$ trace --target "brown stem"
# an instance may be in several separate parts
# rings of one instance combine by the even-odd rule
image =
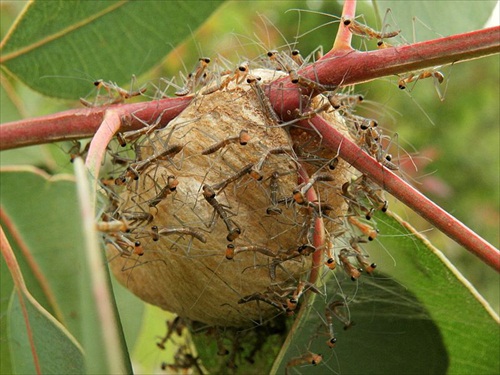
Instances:
[[[320,116],[315,116],[312,120],[300,122],[304,126],[313,126],[322,136],[323,144],[334,150],[338,150],[341,157],[362,173],[366,175],[389,193],[409,207],[430,223],[496,270],[500,272],[500,251],[483,239],[462,223],[426,197],[403,180],[360,149],[357,145],[345,137]]]
[[[382,77],[480,57],[500,52],[499,26],[486,29],[414,44],[366,52],[362,52],[345,48],[335,48],[318,61],[299,71],[299,74],[324,85],[344,86],[367,81]],[[403,181],[363,153],[356,145],[352,144],[352,156],[347,155],[348,148],[343,145],[340,155],[403,202],[494,268],[500,271],[500,262],[498,251]],[[102,121],[106,108],[94,108],[67,111],[58,114],[4,124],[0,128],[0,150],[61,140],[83,138],[93,136]],[[137,104],[121,105],[120,110],[148,122],[162,116],[162,124],[166,124],[183,110],[191,102],[191,97],[184,97]],[[300,107],[301,95],[309,95],[312,90],[304,88],[297,90],[297,86],[286,77],[269,84],[266,90],[277,113],[285,120],[292,119],[293,110]],[[341,138],[335,143],[335,130],[323,124],[324,137],[330,139],[332,149],[337,149]],[[365,156],[372,161],[371,170],[353,159],[364,160]],[[131,125],[126,130],[131,130],[142,126],[140,122],[131,117]],[[316,117],[313,122],[321,123],[320,117]]]
[[[345,86],[368,81],[386,76],[399,74],[472,59],[500,52],[500,26],[490,28],[414,44],[365,52],[350,49],[333,49],[321,59],[307,67],[299,71],[300,75],[325,85],[336,86]],[[290,120],[294,109],[300,107],[300,95],[307,96],[311,94],[312,90],[302,87],[297,91],[297,85],[292,83],[287,76],[271,83],[266,90],[277,113],[286,121]]]
[[[345,50],[351,50],[352,33],[349,30],[342,22],[340,22],[339,29],[336,36],[332,49],[336,51]],[[354,18],[356,9],[356,0],[346,0],[343,7],[342,13],[342,17]]]
[[[300,71],[301,75],[327,85],[348,85],[371,80],[389,75],[398,74],[444,64],[449,64],[500,52],[499,26],[491,28],[414,44],[366,52],[344,49],[334,49],[317,62]],[[4,150],[33,145],[71,139],[79,139],[93,136],[102,121],[106,107],[71,110],[51,115],[2,124],[0,130],[0,150]],[[118,105],[124,112],[133,113],[144,121],[150,121],[163,112],[162,124],[166,124],[183,110],[193,97],[183,97],[181,98],[170,98],[147,103],[123,104]],[[285,77],[270,84],[267,90],[276,112],[288,121],[294,109],[299,107],[299,97],[297,87]],[[129,130],[143,126],[134,120]],[[309,95],[308,89],[301,88],[302,95]]]
[[[7,123],[0,125],[0,151],[26,146],[59,141],[92,137],[96,132],[103,120],[106,111],[113,108],[129,114],[127,123],[122,126],[122,131],[139,129],[144,126],[138,119],[148,123],[154,122],[161,116],[160,126],[164,126],[181,112],[192,101],[192,96],[187,97],[171,98],[155,101],[130,104],[121,104],[104,107],[74,109],[50,115]]]

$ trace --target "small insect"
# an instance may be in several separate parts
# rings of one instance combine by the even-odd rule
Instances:
[[[261,246],[246,246],[244,247],[240,247],[234,248],[233,246],[233,257],[240,253],[247,252],[253,252],[262,254],[272,258],[276,257],[276,254],[271,250],[265,247]]]
[[[367,259],[359,245],[360,242],[365,242],[367,241],[362,238],[358,237],[354,237],[350,239],[350,244],[356,254],[356,259],[358,263],[363,269],[366,273],[371,274],[372,274],[377,266],[374,262],[370,263]]]
[[[226,248],[225,255],[226,259],[231,260],[234,258],[235,252],[235,246],[232,244],[228,244]]]
[[[239,179],[250,172],[252,167],[253,167],[253,163],[249,163],[234,174],[229,177],[225,180],[219,183],[212,186],[212,189],[218,191],[218,193],[224,189],[231,183]]]
[[[106,100],[105,104],[116,104],[124,102],[124,100],[137,96],[141,95],[146,92],[147,89],[145,87],[140,89],[136,91],[128,91],[120,87],[114,82],[107,82],[101,79],[100,79],[93,82],[94,85],[98,90],[103,89],[107,92],[108,96],[109,97],[105,98],[98,94],[97,99],[101,98]],[[88,101],[80,97],[80,102],[87,107],[94,107],[96,104]]]
[[[310,244],[303,244],[299,246],[297,250],[300,255],[305,256],[311,255],[313,253],[317,250],[313,245],[309,243]],[[311,227],[313,226],[312,224]],[[313,221],[314,223],[314,220]]]
[[[304,281],[299,281],[296,288],[293,293],[291,297],[286,300],[288,309],[292,311],[293,311],[297,308],[298,302],[304,291],[305,285]]]
[[[230,351],[225,348],[222,336],[218,328],[214,328],[214,333],[218,350],[217,349],[217,354],[220,356],[228,355]]]
[[[118,141],[121,147],[126,147],[127,143],[125,139],[123,134],[120,132],[119,131],[116,135]]]
[[[199,231],[193,228],[187,227],[174,228],[160,227],[156,227],[153,231],[155,235],[159,236],[182,235],[188,235],[199,240],[200,242],[204,243],[208,242],[207,241],[206,237]]]
[[[352,110],[353,108],[364,100],[364,97],[361,95],[356,95],[358,94],[353,95],[345,94],[329,93],[327,96],[328,101],[334,109]]]
[[[313,110],[308,110],[310,111],[303,112],[299,109],[298,108],[294,110],[294,115],[302,120],[306,119],[310,119],[322,112],[325,112],[330,109],[331,106],[330,103],[326,103]]]
[[[279,215],[283,212],[282,211],[278,206],[278,195],[279,185],[278,181],[280,174],[276,171],[274,171],[271,175],[269,184],[270,194],[271,205],[266,209],[266,213],[269,215]]]
[[[293,311],[297,308],[298,302],[300,298],[306,290],[309,290],[317,294],[321,294],[320,290],[316,288],[316,286],[308,282],[303,281],[299,281],[291,297],[286,300],[287,306],[289,311]]]
[[[125,115],[121,117],[122,127],[126,128],[132,124],[132,118],[145,126],[139,129],[116,134],[118,139],[118,134],[121,134],[122,140],[121,142],[119,138],[120,143],[123,147],[122,141],[126,143],[136,140],[141,136],[150,134],[152,132],[162,124],[163,113],[167,110],[163,110],[160,114],[155,121],[151,125],[138,117],[133,113],[129,115]],[[136,144],[136,154],[138,149]]]
[[[355,192],[351,194],[351,188],[356,182],[347,182],[342,185],[341,191],[342,189],[342,196],[345,198],[346,202],[349,206],[350,211],[353,213],[363,212],[366,216],[368,221],[372,214],[371,209],[369,209],[362,204],[359,199],[354,195],[357,191],[353,189]]]
[[[347,17],[342,17],[342,22],[344,26],[348,27],[351,32],[352,33],[358,36],[369,39],[376,39],[381,40],[396,37],[402,30],[386,32],[382,31],[377,31],[357,21],[353,18]]]
[[[267,150],[261,157],[257,163],[252,168],[250,172],[249,172],[251,177],[260,182],[263,178],[261,171],[268,157],[271,155],[287,154],[293,152],[291,151],[293,150],[288,147],[275,147],[277,148],[272,148]]]
[[[142,223],[146,222],[146,224],[148,224],[154,219],[153,215],[147,212],[143,211],[137,211],[131,212],[127,211],[123,211],[121,214],[123,219],[127,221],[130,228],[131,227],[133,226],[137,227],[141,225]]]
[[[160,342],[157,342],[157,345],[160,349],[165,350],[165,344],[172,336],[175,332],[178,336],[182,336],[182,331],[186,325],[185,324],[184,320],[178,316],[173,320],[171,321],[166,320],[167,331],[166,335],[162,338]]]
[[[238,302],[238,304],[249,303],[247,302],[254,301],[261,301],[266,303],[284,312],[288,311],[287,310],[286,304],[282,302],[274,300],[275,299],[270,298],[264,294],[260,293],[255,293],[248,296],[241,298]]]
[[[419,73],[410,73],[406,76],[399,79],[398,83],[398,87],[401,89],[405,89],[408,83],[414,82],[418,80],[432,77],[438,81],[441,84],[444,80],[444,75],[440,72],[436,70],[426,70]]]
[[[239,135],[229,137],[210,146],[204,150],[202,151],[202,155],[207,155],[211,154],[228,145],[231,143],[235,143],[238,142],[241,146],[245,146],[250,141],[250,137],[247,130],[245,129],[244,129],[240,131]]]
[[[297,84],[299,81],[299,76],[296,70],[301,65],[297,65],[292,57],[287,55],[284,53],[273,50],[268,52],[267,54],[270,59],[275,65],[277,70],[284,71],[288,73],[292,83]]]
[[[87,143],[83,149],[82,149],[81,145],[81,141],[74,140],[72,141],[73,145],[68,152],[70,156],[70,161],[72,164],[77,157],[85,158],[87,154],[90,147],[90,142]]]
[[[356,324],[351,320],[349,316],[349,312],[345,301],[337,300],[334,301],[328,305],[327,309],[330,310],[337,319],[342,322],[344,326],[344,330],[347,330]]]
[[[176,191],[179,182],[176,178],[175,176],[171,175],[167,177],[167,181],[166,184],[155,197],[149,200],[148,201],[148,206],[151,207],[155,207],[170,194],[171,194]]]
[[[323,358],[321,354],[316,354],[312,352],[308,352],[302,355],[303,356],[293,358],[286,364],[286,368],[285,373],[289,375],[289,369],[296,366],[303,365],[307,365],[307,364],[315,366],[321,362]]]
[[[273,50],[268,52],[267,54],[270,59],[275,65],[277,70],[279,70],[287,72],[289,76],[292,83],[296,84],[314,91],[319,92],[332,91],[336,89],[336,86],[324,85],[305,77],[299,75],[297,70],[302,64],[295,63],[294,55],[293,51],[291,57],[284,53]],[[300,56],[300,53],[296,53],[295,57]],[[303,62],[301,56],[298,60]]]
[[[295,251],[290,254],[289,253],[285,254],[287,255],[279,254],[273,259],[269,265],[269,275],[271,280],[274,281],[276,278],[276,270],[279,265],[281,268],[281,263],[294,259],[301,256],[305,255],[306,254],[302,254],[298,251]],[[299,247],[299,249],[304,246],[305,248],[304,244],[303,246]]]
[[[337,167],[339,162],[339,158],[337,157],[333,157],[328,164],[328,168],[331,170],[335,170]]]
[[[367,236],[369,241],[373,241],[377,236],[379,232],[378,229],[375,229],[369,225],[364,223],[360,221],[356,218],[352,216],[348,216],[348,219],[349,223],[357,227],[363,234]]]
[[[326,259],[325,264],[330,270],[334,270],[336,267],[336,262],[334,256],[333,249],[333,245],[329,239],[326,244],[326,253],[327,261]]]
[[[214,91],[222,90],[228,86],[233,80],[237,85],[244,81],[249,72],[249,65],[248,61],[244,61],[246,62],[241,63],[237,68],[222,81],[218,84],[208,88],[203,91],[201,95],[206,95],[216,92]]]
[[[336,344],[337,341],[333,327],[333,321],[332,314],[329,309],[328,306],[325,310],[325,317],[328,327],[328,329],[330,337],[326,342],[327,346],[330,348],[334,348]]]
[[[147,159],[136,162],[130,164],[126,171],[118,178],[123,185],[123,179],[132,178],[135,180],[138,180],[141,173],[156,161],[159,160],[163,161],[166,160],[180,152],[183,148],[183,146],[178,144],[174,144],[166,148],[162,151],[147,158]]]
[[[98,231],[105,232],[126,232],[128,229],[128,224],[124,221],[118,220],[114,220],[112,221],[100,221],[96,223],[96,228]]]
[[[362,131],[375,128],[378,126],[378,122],[374,119],[367,118],[357,115],[355,115],[348,111],[343,111],[343,116],[349,120],[353,125],[355,130],[358,131],[362,130]]]
[[[151,236],[153,240],[155,242],[159,240],[159,236],[158,231],[159,229],[157,225],[151,227]]]
[[[144,249],[140,241],[135,241],[134,244],[134,254],[140,256],[144,255]]]
[[[300,51],[296,49],[295,49],[291,51],[291,56],[293,60],[296,64],[296,65],[300,67],[301,66],[304,64],[304,60],[300,53]]]
[[[292,193],[294,199],[296,203],[302,205],[307,204],[306,194],[309,190],[316,182],[325,181],[333,181],[334,179],[332,175],[324,173],[314,173],[311,177],[307,183],[303,183],[295,187]]]
[[[175,96],[185,96],[192,92],[197,85],[201,83],[204,78],[206,78],[206,74],[205,71],[207,67],[211,60],[207,57],[199,58],[199,62],[198,66],[195,71],[189,74],[186,84],[183,88],[175,92]]]
[[[297,78],[297,84],[305,88],[312,90],[312,91],[320,93],[328,91],[333,91],[337,89],[337,86],[333,85],[328,85],[322,84],[318,82],[303,76],[298,75]]]
[[[146,88],[142,88],[136,91],[128,91],[118,86],[116,83],[106,82],[101,79],[96,81],[95,80],[94,84],[98,89],[103,88],[109,93],[111,94],[112,90],[119,94],[122,100],[128,99],[132,97],[138,96],[142,94],[146,91]]]
[[[345,271],[350,277],[352,281],[356,281],[361,275],[361,271],[349,262],[348,256],[352,255],[351,254],[348,249],[341,249],[338,256],[339,260],[343,267]]]
[[[271,120],[270,126],[274,126],[282,122],[276,113],[272,105],[264,91],[260,83],[261,78],[249,74],[246,81],[252,88],[256,95],[263,112],[267,119]]]
[[[385,197],[383,190],[374,184],[366,175],[361,175],[361,189],[367,194],[369,198],[376,202],[379,205],[374,208],[381,210],[382,212],[386,212],[388,209],[388,202]]]
[[[238,238],[241,233],[241,230],[237,224],[229,218],[226,211],[215,198],[216,194],[212,187],[205,184],[202,188],[203,192],[203,196],[208,203],[212,206],[220,217],[224,222],[227,228],[228,232],[226,239],[231,242]]]
[[[441,72],[434,69],[426,70],[420,72],[410,73],[406,76],[402,77],[398,80],[398,87],[403,90],[406,89],[407,85],[412,82],[416,82],[421,79],[429,78],[433,78],[434,86],[440,100],[444,102],[444,95],[441,91],[439,86],[444,80],[444,76]]]

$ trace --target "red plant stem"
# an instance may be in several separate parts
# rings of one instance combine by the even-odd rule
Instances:
[[[383,166],[370,156],[364,152],[354,143],[345,137],[320,116],[316,116],[309,121],[302,121],[301,125],[315,128],[322,136],[323,144],[331,149],[338,150],[341,157],[362,173],[366,175],[393,196],[405,204],[430,223],[496,270],[500,273],[500,251],[483,239],[462,223],[408,184],[394,173]]]
[[[311,215],[313,215],[314,225],[313,242],[313,246],[317,249],[312,255],[312,266],[311,271],[309,277],[309,282],[314,283],[316,282],[319,275],[319,270],[321,267],[323,256],[323,251],[325,239],[325,232],[324,223],[321,215],[315,216],[312,209],[310,209]],[[309,182],[309,177],[306,170],[303,165],[299,165],[298,174],[299,172],[299,183],[305,183]],[[306,197],[308,201],[313,202],[318,201],[318,196],[313,186],[306,192]]]
[[[161,116],[161,121],[159,127],[164,126],[184,110],[191,101],[193,96],[187,97],[171,98],[155,101],[130,104],[121,104],[104,107],[87,108],[70,110],[54,114],[2,124],[0,128],[0,151],[20,147],[66,140],[87,138],[94,135],[102,122],[106,111],[111,108],[115,108],[121,112],[129,114],[127,123],[122,125],[122,131],[135,130],[145,126],[138,119],[148,123],[154,122]]]
[[[368,81],[385,76],[400,74],[446,64],[450,64],[500,52],[500,26],[490,28],[414,44],[365,52],[358,51],[353,49],[333,49],[317,62],[299,71],[300,75],[328,86],[345,86]],[[296,84],[292,83],[288,77],[284,77],[269,84],[266,89],[275,110],[285,121],[292,120],[293,109],[300,107],[300,96],[308,96],[313,92],[310,88],[300,87],[299,91]]]
[[[349,85],[387,76],[480,57],[500,52],[500,26],[486,29],[415,44],[366,52],[344,49],[334,49],[317,62],[299,72],[302,75],[327,85]],[[79,139],[93,136],[103,119],[104,113],[111,106],[86,109],[76,109],[37,118],[7,123],[0,126],[0,150],[4,150],[31,145],[71,139]],[[124,112],[131,113],[147,122],[151,122],[164,110],[162,124],[166,124],[184,109],[193,97],[165,99],[148,103],[126,104],[118,104]],[[299,89],[285,77],[270,84],[266,90],[277,113],[287,122],[294,108],[299,108]],[[124,130],[132,130],[143,126],[137,121],[133,121],[132,125]],[[307,95],[312,91],[301,87],[301,95]]]
[[[29,294],[20,268],[12,248],[6,236],[2,227],[0,225],[0,251],[11,274],[18,297],[26,328],[26,332],[31,352],[34,367],[37,374],[42,374],[39,356],[38,357],[37,349],[29,315],[26,304]],[[2,211],[1,216],[5,216]]]
[[[352,34],[346,26],[340,21],[339,29],[336,36],[332,49],[338,51],[344,49],[348,50],[352,49],[351,44],[352,38]],[[355,17],[356,7],[356,0],[346,0],[343,7],[342,13],[342,17],[353,18]]]

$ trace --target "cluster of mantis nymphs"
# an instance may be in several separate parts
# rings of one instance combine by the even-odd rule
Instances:
[[[269,287],[237,298],[236,305],[255,303],[271,306],[278,314],[293,316],[307,290],[326,297],[326,293],[305,278],[287,277],[287,264],[300,262],[320,251],[322,259],[312,267],[321,268],[327,273],[337,269],[355,283],[363,274],[372,275],[377,267],[362,246],[377,237],[378,232],[373,215],[376,210],[386,212],[388,205],[383,190],[366,176],[355,172],[333,152],[325,152],[319,136],[310,130],[307,140],[292,136],[293,142],[275,147],[263,147],[251,128],[234,117],[234,131],[224,137],[199,130],[200,146],[193,147],[193,140],[183,141],[192,130],[182,132],[189,124],[179,123],[159,129],[159,118],[144,123],[144,128],[117,134],[116,143],[108,146],[109,177],[101,178],[101,187],[106,203],[96,225],[112,255],[108,257],[110,262],[126,261],[121,270],[130,272],[153,262],[160,262],[169,267],[164,259],[143,260],[152,244],[165,244],[164,249],[189,259],[202,256],[193,249],[203,249],[201,254],[220,257],[221,262],[236,262],[243,254],[252,255],[260,268],[265,268],[269,279]],[[297,124],[319,115],[334,114],[344,123],[347,135],[364,151],[390,170],[398,170],[398,166],[388,151],[389,136],[384,135],[375,119],[363,117],[356,113],[356,108],[364,99],[362,95],[354,94],[351,89],[326,86],[312,79],[301,76],[298,72],[313,61],[315,56],[302,57],[298,50],[270,50],[256,60],[242,62],[228,69],[206,57],[200,58],[195,68],[174,91],[177,96],[194,95],[193,103],[204,101],[217,93],[234,91],[237,97],[252,96],[262,117],[261,129],[279,128],[291,134],[299,128]],[[240,203],[224,196],[230,190],[241,191],[240,195],[259,194],[259,204],[252,208],[265,218],[295,228],[296,247],[269,246],[276,234],[271,232],[262,243],[245,243],[246,234],[253,230],[245,222],[245,215],[238,212]],[[294,114],[295,120],[283,122],[269,101],[264,81],[259,74],[264,69],[279,78],[288,76],[299,94],[302,88],[322,93],[314,99],[305,96]],[[327,347],[333,348],[336,344],[334,324],[341,324],[345,329],[352,326],[347,297],[336,295],[330,298],[322,315]],[[94,102],[82,98],[82,103],[87,106],[119,103],[131,97],[145,94],[146,90],[127,91],[110,82],[99,80],[94,83],[99,91]],[[203,175],[196,187],[182,179],[192,172],[185,169],[190,158],[194,160],[206,160],[212,170],[219,170],[219,163],[230,164],[232,173],[224,172],[225,177],[218,180]],[[384,40],[398,35],[397,31],[388,33],[378,32],[355,20],[346,18],[341,21],[356,35],[377,40],[382,49],[390,45]],[[261,148],[254,160],[242,165],[231,164],[229,151],[238,153],[253,144]],[[434,69],[410,74],[399,78],[398,85],[402,90],[410,83],[422,78],[433,77],[442,83],[443,75]],[[315,365],[322,361],[321,355],[308,351],[303,355],[289,361],[287,368],[305,364]],[[219,239],[220,248],[204,248],[217,224],[223,223],[224,237]],[[180,353],[175,366],[198,366],[196,359],[190,354]],[[168,322],[167,336],[157,345],[161,348],[173,333],[182,329],[180,321]],[[324,221],[325,241],[319,247],[315,241],[318,221]],[[176,221],[161,222],[158,218],[167,209]],[[291,176],[298,182],[292,189],[284,188],[284,179]],[[339,184],[334,174],[341,169],[349,176]],[[328,201],[333,196],[341,201],[342,213]],[[200,220],[186,220],[183,209]],[[191,196],[192,203],[181,202],[180,196]],[[301,168],[308,170],[308,178],[298,175]],[[72,150],[73,154],[85,152],[79,146]],[[319,191],[318,198],[311,198],[310,191]],[[125,123],[131,119],[123,117],[121,121]]]

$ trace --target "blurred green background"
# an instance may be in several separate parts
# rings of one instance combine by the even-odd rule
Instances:
[[[397,77],[391,77],[356,86],[356,92],[362,93],[367,101],[359,109],[359,113],[377,119],[387,135],[399,134],[391,149],[406,178],[426,195],[497,247],[500,242],[500,171],[499,55],[441,68],[446,78],[440,89],[446,98],[442,103],[436,92],[433,81],[429,79],[408,86],[407,92],[397,89]],[[297,8],[340,16],[341,4],[328,1],[281,1],[267,2],[227,2],[217,10],[201,29],[169,55],[161,65],[145,76],[139,77],[139,83],[158,82],[158,77],[171,77],[191,70],[199,56],[207,56],[236,63],[245,59],[253,60],[270,48],[284,48],[290,44],[299,49],[305,57],[319,45],[326,51],[331,47],[338,25],[335,18],[311,12],[292,10]],[[498,313],[500,300],[499,275],[403,206],[392,201],[390,207],[427,236],[431,242],[441,249],[487,299]],[[71,102],[42,97],[21,84],[8,81],[2,74],[1,108],[1,123],[81,106],[77,101]],[[34,164],[52,173],[71,172],[72,168],[65,153],[71,146],[67,143],[33,147],[1,153],[1,164]],[[403,29],[403,38],[396,38],[396,43],[413,40],[413,28],[418,36],[429,30],[430,21],[425,19],[415,23],[400,21],[396,18],[388,21],[397,29]],[[16,16],[23,8],[24,2],[1,1],[1,33],[3,38]],[[363,14],[368,25],[379,25],[370,4],[362,1],[358,6],[358,14]],[[362,49],[374,49],[373,45],[355,38],[352,46]],[[405,160],[405,152],[411,153],[418,170]],[[398,249],[387,249],[394,253]],[[437,38],[437,32],[430,28]]]

